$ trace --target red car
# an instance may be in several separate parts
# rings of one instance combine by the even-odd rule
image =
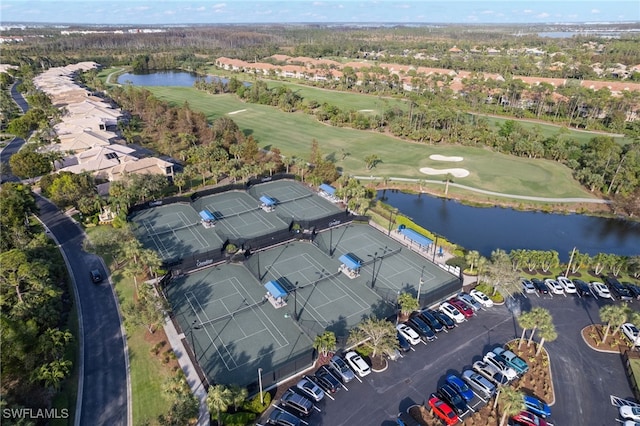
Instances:
[[[465,317],[466,318],[470,318],[474,316],[474,312],[472,308],[468,307],[465,303],[455,298],[451,298],[448,302],[459,310]]]
[[[444,421],[446,425],[453,425],[459,422],[459,417],[450,406],[435,395],[431,395],[428,403],[436,417]]]
[[[511,424],[515,425],[524,426],[547,426],[548,424],[544,419],[540,418],[534,414],[526,411],[523,411],[518,414],[511,417]]]

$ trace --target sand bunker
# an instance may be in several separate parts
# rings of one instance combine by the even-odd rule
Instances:
[[[372,112],[375,110],[371,109],[363,109],[359,110],[359,112]]]
[[[463,161],[463,157],[455,156],[446,156],[435,154],[429,156],[429,158],[432,160],[438,161],[457,162]]]
[[[232,111],[234,112],[229,112],[228,115],[233,115],[239,113],[244,112],[247,110],[245,109],[241,109],[243,110]]]
[[[461,168],[440,169],[436,169],[425,167],[420,169],[420,172],[429,175],[445,175],[449,173],[455,177],[460,178],[466,177],[470,174],[468,170]]]

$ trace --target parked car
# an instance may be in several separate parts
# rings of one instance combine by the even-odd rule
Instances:
[[[411,345],[417,345],[421,340],[419,334],[414,330],[405,324],[401,323],[396,326],[397,331],[407,340],[408,340]]]
[[[512,424],[520,426],[546,426],[549,424],[545,420],[540,418],[534,414],[527,411],[523,411],[510,418]]]
[[[472,366],[473,370],[480,374],[492,382],[496,384],[501,385],[508,383],[509,380],[500,372],[498,368],[483,361],[475,361]]]
[[[317,402],[321,401],[325,395],[323,390],[316,384],[307,377],[303,377],[296,385],[297,389],[306,396]]]
[[[563,288],[564,292],[567,294],[574,294],[577,292],[576,288],[574,284],[569,278],[563,276],[557,276],[556,280]]]
[[[457,326],[454,320],[453,320],[447,315],[440,311],[429,310],[428,312],[432,314],[446,329],[452,329],[456,327]]]
[[[496,393],[496,388],[494,384],[486,378],[478,373],[474,371],[470,370],[465,370],[462,374],[462,379],[478,394],[486,398],[490,398]]]
[[[612,299],[613,301],[613,297],[607,286],[603,283],[599,282],[592,282],[591,285],[592,290],[593,290],[598,297],[605,299]]]
[[[398,331],[397,332],[397,338],[399,343],[399,347],[403,352],[407,352],[411,350],[411,345],[407,339]]]
[[[475,289],[472,289],[469,294],[472,297],[485,308],[492,307],[494,303],[493,302],[487,295],[480,291]]]
[[[302,423],[301,419],[290,413],[284,410],[281,410],[276,408],[270,415],[266,422],[270,425],[281,426],[300,426]]]
[[[573,282],[576,287],[577,294],[581,296],[582,297],[589,297],[593,296],[593,295],[590,288],[588,283],[582,280],[578,279],[574,279]]]
[[[541,418],[545,419],[551,415],[551,411],[549,406],[545,403],[537,398],[529,395],[524,395],[523,398],[526,410],[532,413]]]
[[[630,323],[625,323],[621,325],[621,327],[623,333],[629,340],[634,346],[640,346],[640,342],[639,335],[640,331],[634,324]]]
[[[637,285],[630,282],[622,282],[622,283],[629,291],[632,295],[634,297],[638,300],[640,300],[640,286]]]
[[[482,305],[478,302],[471,296],[467,293],[463,292],[456,296],[456,298],[469,307],[475,312],[479,311],[481,309]]]
[[[630,291],[624,286],[614,277],[605,277],[604,279],[606,284],[611,292],[617,296],[620,300],[625,301],[629,301],[634,298]]]
[[[102,275],[99,269],[92,269],[90,272],[90,277],[93,283],[97,284],[102,282],[103,280]]]
[[[345,356],[346,361],[357,374],[361,377],[363,377],[371,373],[371,370],[369,366],[359,354],[354,351],[349,351]]]
[[[459,377],[454,374],[451,374],[446,377],[446,383],[448,384],[460,394],[465,401],[471,401],[474,397],[474,393],[464,381]]]
[[[280,400],[281,406],[299,417],[307,417],[313,413],[314,409],[314,405],[312,401],[304,396],[297,393],[292,389],[290,387],[282,396]]]
[[[417,316],[413,316],[407,321],[407,325],[411,327],[422,336],[425,340],[430,341],[437,339],[435,332],[431,329],[427,323]]]
[[[548,294],[549,290],[544,281],[538,278],[532,278],[532,282],[539,294]]]
[[[501,357],[493,352],[488,352],[483,358],[484,362],[495,367],[500,373],[506,377],[508,381],[514,380],[519,376],[515,369],[511,368]]]
[[[454,388],[446,383],[437,389],[436,395],[450,406],[456,411],[458,415],[462,414],[468,411],[468,407],[464,399]]]
[[[549,278],[544,280],[545,283],[549,289],[550,292],[554,294],[562,295],[564,294],[564,290],[562,286],[555,280]]]
[[[315,372],[315,382],[327,393],[334,394],[342,388],[340,381],[334,376],[327,366],[322,366]]]
[[[628,420],[640,421],[640,407],[637,406],[623,405],[619,407],[619,413],[620,415],[623,419]]]
[[[458,309],[459,312],[463,314],[465,318],[470,318],[474,316],[474,310],[469,307],[463,302],[456,298],[452,298],[447,302],[449,303]]]
[[[329,362],[329,366],[331,367],[338,377],[343,383],[347,383],[354,379],[355,375],[354,373],[340,356],[334,355]]]
[[[502,358],[506,363],[508,365],[518,372],[519,376],[527,372],[529,368],[527,363],[520,357],[511,351],[500,347],[493,348],[493,352]]]
[[[414,419],[408,412],[402,412],[400,413],[399,413],[396,419],[396,424],[399,426],[421,426],[421,424]]]
[[[396,361],[404,356],[401,354],[399,349],[395,348],[394,349],[390,349],[385,352],[384,354],[388,359],[392,361]]]
[[[445,329],[444,328],[443,324],[438,321],[435,316],[431,314],[428,310],[423,310],[419,312],[419,314],[420,318],[424,320],[430,327],[431,329],[437,333],[442,331]]]
[[[461,323],[465,321],[466,317],[454,306],[448,302],[444,302],[440,305],[439,310],[450,318],[457,323]]]
[[[428,401],[428,403],[436,417],[443,421],[447,425],[456,425],[459,421],[459,417],[454,411],[447,403],[436,396],[432,394]]]
[[[522,290],[523,292],[528,294],[537,292],[536,291],[536,289],[531,280],[525,278],[521,278]]]

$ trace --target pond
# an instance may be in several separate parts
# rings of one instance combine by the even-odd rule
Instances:
[[[640,223],[617,219],[602,218],[576,214],[553,214],[496,207],[488,208],[467,206],[456,201],[438,198],[433,196],[408,194],[393,190],[378,191],[378,198],[391,205],[423,227],[469,250],[478,250],[484,257],[489,257],[493,249],[500,248],[508,252],[513,249],[546,250],[556,250],[559,254],[561,261],[568,262],[571,250],[575,247],[581,252],[593,255],[601,252],[628,256],[640,254]]]
[[[152,71],[154,72],[136,74],[132,73],[126,73],[119,76],[117,82],[120,84],[131,84],[135,86],[169,86],[192,87],[197,80],[204,78],[200,75],[182,71]],[[213,76],[206,76],[205,79],[207,82],[220,81],[227,83],[229,79]],[[246,86],[250,83],[244,83]]]

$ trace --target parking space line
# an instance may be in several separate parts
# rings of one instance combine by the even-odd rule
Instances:
[[[339,384],[340,382],[341,387],[348,391],[349,390],[342,382],[339,378],[335,376],[333,372],[328,368],[326,370],[330,376],[334,378]]]

